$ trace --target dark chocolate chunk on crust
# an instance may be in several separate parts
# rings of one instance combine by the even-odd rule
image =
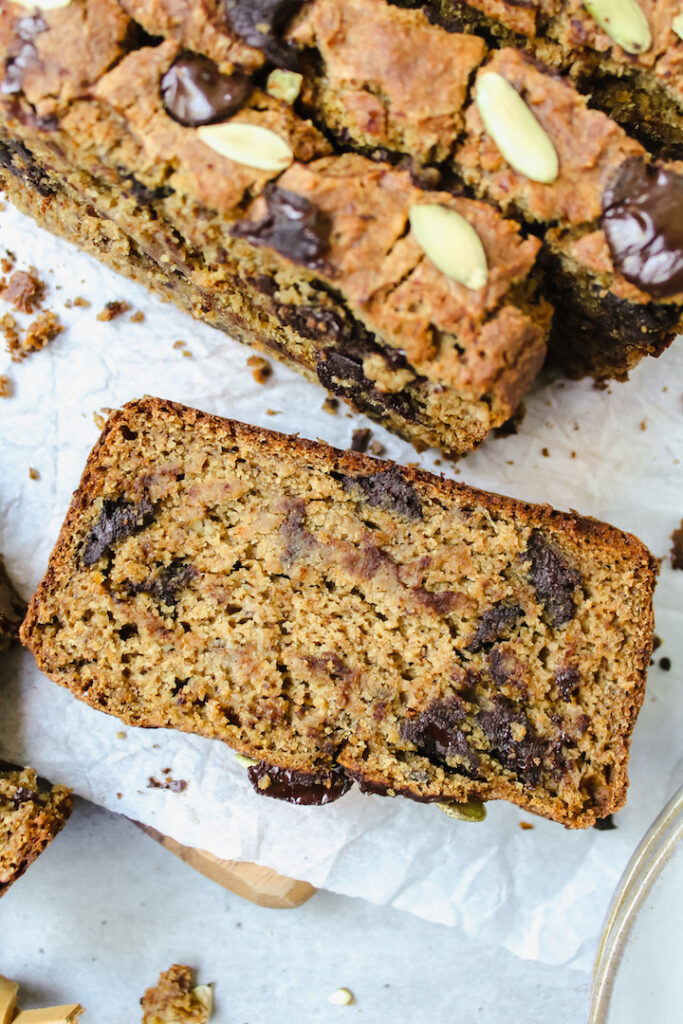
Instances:
[[[353,781],[340,769],[327,773],[309,773],[275,767],[265,762],[248,767],[248,775],[254,789],[261,795],[304,806],[309,805],[321,806],[338,800],[350,790]]]
[[[411,519],[419,520],[423,518],[421,501],[415,489],[405,478],[397,466],[389,471],[382,471],[374,474],[354,476],[341,476],[341,482],[346,489],[360,489],[368,505],[382,507]]]

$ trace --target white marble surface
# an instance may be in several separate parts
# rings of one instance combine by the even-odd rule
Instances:
[[[523,1024],[577,1024],[584,1019],[589,975],[566,967],[550,967],[518,959],[500,948],[477,943],[457,928],[429,923],[404,912],[321,891],[297,910],[269,910],[247,903],[199,875],[148,838],[125,819],[78,800],[72,820],[58,838],[0,902],[0,972],[20,982],[23,1008],[80,1000],[87,1010],[82,1024],[136,1024],[142,1016],[137,1002],[147,986],[174,961],[197,967],[200,981],[215,982],[215,1024],[352,1024],[356,1022],[430,1024],[500,1024],[502,1020]],[[331,1006],[327,997],[341,985],[351,989],[357,1001],[352,1007]]]

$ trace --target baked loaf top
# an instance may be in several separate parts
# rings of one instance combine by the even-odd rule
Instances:
[[[72,805],[70,790],[62,786],[50,786],[43,783],[30,768],[21,769],[0,761],[0,898],[9,886],[20,877],[62,828],[71,813]]]
[[[656,563],[637,539],[596,521],[492,495],[412,469],[261,430],[154,399],[144,399],[113,415],[89,459],[43,581],[31,603],[21,634],[47,675],[93,706],[140,726],[170,726],[222,740],[261,763],[250,772],[259,791],[311,803],[340,797],[354,778],[366,791],[406,795],[425,802],[504,798],[572,827],[586,827],[624,803],[630,734],[640,705],[652,643],[652,597]]]

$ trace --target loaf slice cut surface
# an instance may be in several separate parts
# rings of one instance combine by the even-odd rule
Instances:
[[[30,605],[21,636],[46,674],[92,706],[138,726],[171,727],[219,739],[258,762],[251,779],[265,795],[300,795],[298,802],[326,802],[344,793],[353,778],[364,791],[401,794],[423,801],[507,800],[572,827],[587,827],[624,803],[629,737],[643,698],[645,673],[651,653],[655,562],[638,539],[593,520],[489,494],[415,470],[226,420],[149,397],[113,414],[87,465],[43,580]]]

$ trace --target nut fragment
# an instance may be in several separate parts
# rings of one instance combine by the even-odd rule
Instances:
[[[210,1017],[213,1007],[213,989],[212,985],[197,985],[191,990],[194,997],[204,1008]]]
[[[283,171],[291,164],[294,158],[293,152],[288,142],[271,130],[258,125],[234,121],[226,123],[200,126],[197,131],[200,140],[222,156],[242,165],[265,171]]]
[[[601,28],[625,51],[630,54],[638,54],[646,52],[652,46],[652,37],[648,21],[637,0],[584,0],[584,5]]]
[[[679,38],[683,39],[683,12],[675,17],[672,23],[672,27],[674,32],[679,36]]]
[[[338,989],[328,997],[328,1001],[333,1004],[343,1006],[352,1005],[355,1001],[353,994],[348,988],[344,987]]]
[[[450,802],[448,803],[436,803],[437,807],[448,816],[463,821],[479,822],[485,820],[487,812],[483,802],[476,800],[472,800],[467,802],[461,803]]]
[[[545,183],[552,183],[559,175],[559,160],[552,141],[515,88],[503,77],[495,72],[487,71],[479,75],[476,86],[476,104],[487,131],[493,139],[504,158],[514,169],[534,181]]]
[[[68,6],[72,0],[13,0],[20,5],[33,10],[37,9],[47,11],[62,8]]]
[[[235,758],[236,762],[241,766],[245,768],[251,767],[259,763],[257,760],[242,754],[236,753]]]
[[[275,69],[269,75],[267,81],[267,92],[275,98],[291,104],[298,98],[303,81],[303,76],[295,72],[279,69]]]
[[[412,233],[426,255],[438,270],[470,289],[481,289],[486,283],[488,272],[486,256],[479,237],[471,224],[455,211],[439,204],[411,205],[409,216]]]

